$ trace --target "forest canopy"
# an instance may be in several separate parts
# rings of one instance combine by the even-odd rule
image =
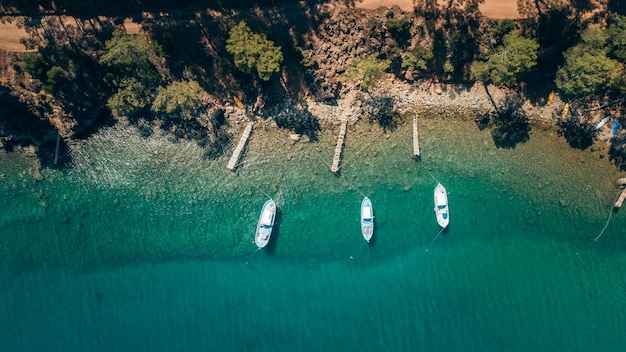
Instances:
[[[281,47],[277,46],[263,34],[254,33],[246,23],[242,21],[230,30],[228,39],[226,45],[226,49],[233,57],[235,66],[244,73],[251,73],[256,72],[262,80],[267,81],[271,78],[272,74],[280,71],[283,58]]]

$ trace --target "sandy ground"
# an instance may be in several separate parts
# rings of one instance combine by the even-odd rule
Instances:
[[[137,34],[141,33],[142,30],[140,25],[136,23],[133,22],[131,18],[126,18],[123,23],[126,33],[130,35]]]
[[[28,51],[24,45],[20,43],[20,39],[28,37],[27,32],[22,28],[18,28],[15,24],[11,23],[0,23],[0,49],[7,51],[14,52],[24,52]]]
[[[517,1],[515,0],[486,0],[483,4],[479,6],[481,12],[484,16],[495,19],[502,19],[506,18],[511,19],[517,19],[521,17],[518,12]]]
[[[480,10],[484,16],[496,19],[508,18],[512,19],[521,18],[517,10],[517,0],[486,0],[483,4],[480,5]],[[356,0],[355,5],[357,8],[370,9],[376,9],[382,7],[390,8],[397,5],[401,10],[408,12],[412,12],[414,7],[414,0]]]

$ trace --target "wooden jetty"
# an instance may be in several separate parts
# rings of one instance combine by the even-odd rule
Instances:
[[[336,174],[340,168],[339,163],[340,165],[342,151],[346,133],[348,120],[344,120],[341,125],[337,143],[334,154],[333,161],[331,167],[331,171]]]
[[[413,121],[413,155],[416,157],[420,157],[420,149],[418,131],[418,122],[417,115],[415,115]]]
[[[626,200],[626,187],[622,192],[620,196],[615,204],[616,209],[617,208],[620,208],[625,200]]]
[[[241,154],[250,135],[253,127],[253,122],[249,122],[242,134],[237,146],[234,151],[228,163],[227,167],[231,172],[235,169],[238,163]]]

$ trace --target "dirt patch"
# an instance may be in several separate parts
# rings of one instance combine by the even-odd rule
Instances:
[[[142,31],[141,25],[132,21],[132,19],[128,18],[126,18],[123,23],[123,24],[126,34],[133,35],[140,34]]]
[[[517,0],[485,0],[485,2],[479,6],[481,13],[486,17],[497,19],[503,19],[505,18],[514,19],[521,18],[517,10]],[[414,8],[414,0],[357,0],[354,5],[358,8],[373,10],[382,7],[390,8],[396,6],[402,10],[408,12],[412,12]],[[440,1],[440,3],[445,3],[448,1]]]
[[[28,34],[24,28],[18,28],[17,24],[9,23],[0,23],[0,49],[11,52],[23,52],[34,51],[32,50],[27,50],[26,47],[19,41],[23,38],[27,38]]]
[[[374,10],[383,7],[390,8],[394,6],[398,7],[402,10],[408,12],[412,12],[414,8],[414,0],[357,0],[355,3],[355,7],[370,10]]]
[[[486,17],[497,19],[502,19],[506,18],[511,19],[517,19],[521,17],[518,11],[517,2],[516,0],[486,0],[483,4],[479,6],[481,13]]]

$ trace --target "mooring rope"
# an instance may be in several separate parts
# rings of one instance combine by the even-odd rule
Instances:
[[[436,240],[441,234],[445,229],[446,228],[441,228],[441,229],[433,239],[425,251],[428,251],[432,245],[433,245]]]
[[[438,184],[442,183],[438,181],[432,174],[424,165],[423,168],[429,175],[437,184]]]
[[[434,181],[438,184],[440,184],[439,180],[437,180],[434,176],[427,168],[424,164],[420,157],[419,161],[420,159],[419,163],[422,167]],[[412,148],[406,139],[402,139],[402,143],[408,148]]]
[[[594,239],[595,242],[597,242],[607,228],[611,220],[614,209],[615,209],[615,205],[614,205],[610,208],[609,215],[606,223],[601,231]],[[614,201],[613,204],[616,202],[620,195],[620,193],[618,193],[618,195]]]
[[[363,192],[357,187],[346,180],[341,174],[337,172],[337,173],[334,174],[351,188],[364,197],[367,197],[364,192]],[[316,159],[324,164],[328,167],[330,168],[330,165],[322,159],[315,157]]]
[[[257,160],[261,159],[259,157],[255,157],[248,160],[241,161],[241,162],[235,165],[233,169],[235,170],[241,166],[245,164],[246,165],[251,165],[262,164],[266,162],[262,160],[257,163]]]
[[[389,347],[379,338],[378,341],[388,350],[386,351],[390,351]]]
[[[349,182],[342,176],[338,174],[338,177],[350,187],[352,188],[358,193],[365,198],[366,197],[367,197],[364,192],[360,190],[360,189]]]
[[[243,179],[255,188],[260,192],[270,199],[273,199],[273,197],[271,196],[250,180],[249,179],[248,177],[241,174],[237,174],[235,175],[243,178]]]
[[[598,235],[592,240],[587,241],[587,243],[581,247],[576,251],[576,255],[578,255],[580,251],[586,248],[594,243],[598,242],[598,241],[608,227],[610,223],[615,206],[613,205],[610,209],[608,217],[606,222],[604,226]],[[620,193],[618,193],[618,197],[614,200],[613,204],[616,204],[615,203],[619,197]]]
[[[614,207],[613,206],[610,210],[608,218],[606,223],[600,233],[595,237],[594,241],[597,242],[600,237],[601,237],[608,226],[610,222],[612,215]]]
[[[235,166],[235,170],[242,165],[258,165],[265,164],[268,160],[260,160],[259,161],[260,157],[256,157],[249,159],[241,162]],[[242,174],[237,172],[236,175],[241,177],[260,192],[270,199],[274,198],[264,191],[247,177]],[[276,183],[277,186],[285,173],[285,169],[282,169],[282,171],[278,177]],[[293,157],[299,150],[295,150],[288,158],[290,161]]]
[[[246,176],[238,172],[235,172],[235,177],[240,177],[244,179],[248,184],[252,186],[256,189],[261,193],[270,199],[274,198],[264,191],[254,183]],[[237,170],[238,167],[244,164],[246,164],[246,161],[242,161],[241,163],[237,164],[234,170]],[[254,158],[250,160],[249,159],[248,163],[252,163],[256,161],[256,160],[260,158]],[[230,173],[224,170],[222,172],[225,176]],[[261,160],[259,163],[260,164],[265,162]],[[219,170],[223,170],[221,169],[218,167]]]

